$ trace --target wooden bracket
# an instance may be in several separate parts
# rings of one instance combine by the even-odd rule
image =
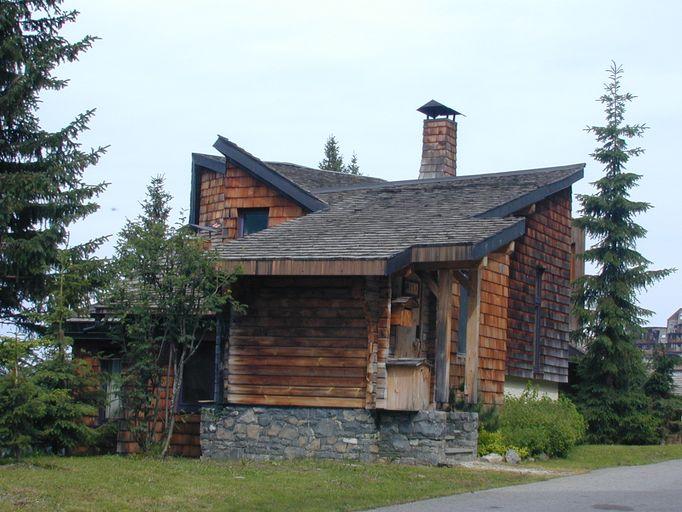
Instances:
[[[424,282],[432,293],[437,297],[438,295],[438,285],[437,280],[433,277],[431,273],[424,271],[418,271],[417,274],[420,279]]]
[[[453,273],[455,279],[464,287],[468,289],[470,287],[470,283],[469,279],[467,275],[464,271],[460,270],[455,270]]]

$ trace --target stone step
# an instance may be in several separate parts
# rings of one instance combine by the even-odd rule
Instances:
[[[445,448],[445,454],[448,455],[471,454],[473,454],[473,448],[461,447],[452,447],[448,448]]]

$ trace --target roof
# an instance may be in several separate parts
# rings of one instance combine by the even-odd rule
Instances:
[[[385,181],[378,178],[348,174],[311,168],[294,164],[281,162],[264,162],[259,159],[224,137],[219,136],[214,146],[223,155],[213,155],[198,153],[192,153],[192,174],[189,224],[196,224],[198,217],[198,200],[200,177],[201,172],[208,171],[225,174],[227,161],[245,169],[257,178],[264,181],[301,206],[307,211],[316,211],[327,206],[310,191],[317,189],[330,187],[380,183]]]
[[[584,163],[566,166],[478,175],[398,182],[368,183],[332,187],[312,191],[329,207],[245,237],[215,245],[220,257],[228,266],[240,264],[248,274],[287,273],[304,273],[302,262],[328,262],[306,272],[317,273],[363,273],[388,274],[410,263],[478,259],[522,235],[525,230],[525,219],[511,214],[558,191],[568,187],[583,176]],[[357,262],[367,263],[361,266]]]

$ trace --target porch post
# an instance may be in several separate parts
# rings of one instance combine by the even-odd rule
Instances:
[[[435,371],[436,372],[435,401],[439,404],[445,404],[449,403],[450,385],[449,381],[450,363],[451,341],[452,294],[453,275],[451,270],[438,270],[438,276],[436,334]]]
[[[465,393],[469,403],[474,404],[478,402],[479,373],[480,317],[480,295],[482,267],[480,265],[469,270],[467,287],[468,295],[467,309],[466,340],[465,381]]]

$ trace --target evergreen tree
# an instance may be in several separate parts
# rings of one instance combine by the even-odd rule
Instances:
[[[350,163],[345,167],[343,172],[353,175],[361,175],[360,168],[358,162],[356,153],[354,152],[352,157]]]
[[[621,92],[622,67],[612,63],[604,93],[598,100],[603,103],[606,116],[606,126],[588,126],[587,131],[594,134],[599,145],[591,156],[605,167],[603,176],[595,182],[596,194],[579,196],[582,216],[574,222],[597,242],[585,252],[584,259],[597,267],[597,274],[586,276],[576,283],[575,310],[579,320],[578,340],[588,348],[578,365],[580,382],[576,397],[580,409],[587,421],[591,441],[601,443],[647,443],[656,441],[656,419],[647,412],[647,400],[643,388],[646,375],[641,353],[634,344],[641,331],[642,318],[652,314],[638,305],[637,293],[670,274],[671,270],[649,270],[650,262],[636,250],[636,241],[646,235],[646,230],[635,222],[635,217],[651,208],[649,203],[630,200],[630,192],[642,176],[626,171],[627,162],[644,151],[638,147],[629,147],[628,140],[641,136],[647,127],[642,124],[625,124],[624,116],[627,103],[634,99],[633,94]]]
[[[95,38],[88,36],[71,43],[60,34],[64,26],[75,21],[78,13],[61,9],[62,0],[17,0],[0,2],[0,189],[2,193],[0,200],[0,323],[27,322],[22,310],[28,304],[42,300],[48,295],[50,274],[58,264],[59,249],[64,246],[69,225],[95,211],[99,206],[92,200],[104,189],[104,184],[88,185],[82,180],[86,167],[97,163],[105,148],[82,151],[78,142],[79,135],[86,129],[95,111],[89,110],[79,115],[65,127],[55,132],[42,130],[37,114],[41,92],[65,88],[67,81],[54,76],[53,72],[60,64],[77,60],[80,54],[91,46]]]
[[[327,140],[324,147],[324,158],[318,165],[320,169],[337,172],[344,172],[345,168],[339,145],[334,135],[330,135]]]

